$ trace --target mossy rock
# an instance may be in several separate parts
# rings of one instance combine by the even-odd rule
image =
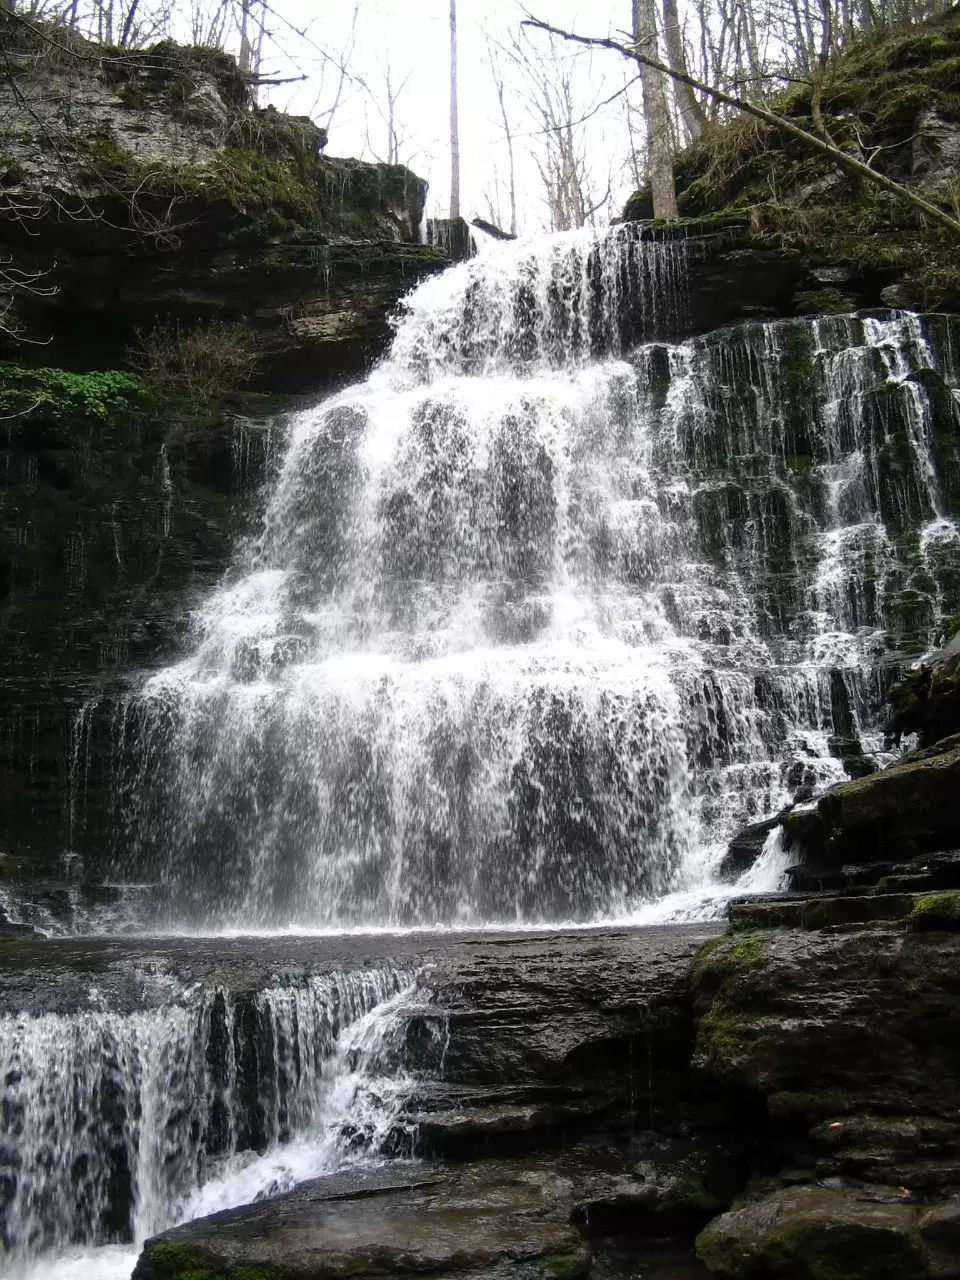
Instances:
[[[697,1255],[710,1271],[729,1280],[765,1277],[769,1280],[923,1280],[928,1274],[926,1253],[918,1231],[915,1211],[906,1205],[878,1203],[852,1192],[804,1186],[778,1191],[757,1202],[720,1216],[708,1225],[697,1239]]]
[[[916,902],[908,918],[908,926],[911,930],[919,932],[932,931],[960,931],[960,891],[946,891],[922,896]]]

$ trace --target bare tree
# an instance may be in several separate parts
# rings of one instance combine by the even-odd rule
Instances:
[[[678,0],[663,0],[663,20],[664,40],[669,64],[674,70],[686,73],[688,69],[683,28],[680,19]],[[707,121],[707,115],[697,95],[689,85],[683,82],[676,82],[675,97],[687,140],[692,141],[699,137]]]
[[[518,135],[527,137],[530,158],[539,175],[551,230],[565,230],[589,224],[608,200],[607,188],[598,199],[595,175],[590,164],[585,125],[602,103],[588,63],[563,55],[561,45],[551,41],[544,50],[536,47],[522,33],[513,37],[504,50],[519,99],[523,105],[530,128]]]
[[[450,0],[449,16],[450,20],[450,147],[451,169],[450,206],[449,216],[451,220],[460,218],[460,169],[458,112],[457,19],[456,0]]]
[[[633,0],[633,35],[636,49],[649,56],[639,63],[647,138],[648,161],[654,216],[661,219],[675,219],[678,215],[673,166],[673,147],[665,76],[658,63],[658,49],[655,0]]]
[[[395,165],[402,163],[401,150],[407,138],[401,131],[398,112],[398,104],[400,96],[414,74],[412,67],[398,84],[389,56],[381,70],[381,83],[376,85],[366,81],[362,82],[366,95],[365,110],[365,147],[378,162]],[[369,116],[370,107],[375,112],[385,130],[387,146],[385,152],[374,146],[370,135]]]
[[[506,88],[500,53],[495,43],[488,34],[486,38],[487,50],[487,61],[493,79],[508,158],[508,180],[507,187],[509,206],[509,229],[511,235],[516,236],[517,232],[515,153],[514,148],[514,134],[506,104]],[[487,197],[493,222],[501,226],[498,201],[496,210]]]

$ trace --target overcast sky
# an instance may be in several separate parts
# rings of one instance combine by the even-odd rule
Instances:
[[[382,99],[388,65],[394,86],[407,81],[397,101],[401,160],[430,182],[429,213],[446,213],[449,199],[449,0],[360,0],[355,44],[348,66]],[[487,196],[496,170],[505,180],[507,156],[492,77],[487,65],[485,32],[502,41],[518,29],[525,8],[550,22],[600,36],[629,25],[630,0],[532,0],[525,6],[518,0],[458,0],[462,212],[488,216]],[[321,119],[336,89],[336,75],[329,65],[324,69],[321,47],[339,55],[348,45],[355,0],[327,0],[320,11],[312,0],[270,0],[279,16],[309,33],[303,40],[276,17],[270,19],[274,45],[265,55],[264,73],[288,76],[295,63],[308,77],[304,84],[272,87],[266,96],[279,107]],[[385,158],[387,127],[358,85],[348,84],[330,129],[329,154]],[[628,148],[623,104],[617,102],[588,121],[590,153],[602,189],[613,169],[613,206],[618,209],[634,185],[622,168]],[[537,230],[544,216],[538,177],[527,153],[536,142],[530,120],[524,120],[519,94],[508,91],[508,107],[517,127],[517,183],[521,230]],[[574,46],[565,46],[565,56],[577,57],[584,95],[607,96],[625,82],[625,67],[615,53],[578,53]]]

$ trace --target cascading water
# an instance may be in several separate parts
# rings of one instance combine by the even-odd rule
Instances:
[[[500,250],[432,279],[408,298],[389,359],[364,382],[295,417],[259,539],[198,616],[192,654],[146,682],[123,716],[125,826],[115,868],[121,877],[162,881],[167,919],[211,926],[312,927],[588,920],[626,914],[675,890],[706,884],[735,825],[774,812],[798,790],[843,777],[835,740],[859,736],[877,749],[882,653],[896,643],[925,649],[960,596],[955,559],[956,459],[945,443],[958,414],[948,322],[900,314],[750,324],[673,345],[667,339],[685,323],[687,242],[648,243],[631,227],[600,236],[578,233]]]
[[[73,1013],[45,1012],[0,1017],[0,1099],[4,1120],[0,1151],[0,1264],[55,1275],[71,1248],[142,1239],[177,1222],[272,1194],[342,1165],[352,1152],[376,1154],[393,1136],[404,1095],[395,1012],[401,1007],[417,975],[396,966],[323,975],[245,995],[197,986],[185,988],[168,976],[144,975],[137,1012],[100,1008],[95,990],[86,1008]],[[118,1274],[130,1274],[130,1253],[119,1259]]]

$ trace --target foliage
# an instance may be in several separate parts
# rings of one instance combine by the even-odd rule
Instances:
[[[141,375],[147,394],[158,407],[195,416],[208,412],[245,386],[254,372],[258,359],[255,337],[249,326],[240,322],[216,321],[188,329],[178,323],[157,325],[150,331],[138,330],[133,344],[127,353],[129,362]]]
[[[143,391],[140,379],[132,374],[113,370],[78,373],[56,368],[29,368],[10,362],[0,362],[0,416],[8,418],[38,414],[79,414],[102,422],[135,409],[142,403]]]

